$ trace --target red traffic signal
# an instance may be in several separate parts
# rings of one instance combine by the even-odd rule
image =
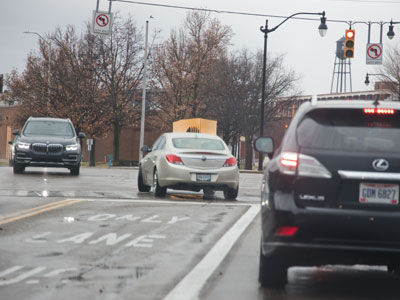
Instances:
[[[354,56],[355,35],[355,30],[351,29],[349,29],[345,31],[344,51],[344,57],[347,58],[353,58]]]

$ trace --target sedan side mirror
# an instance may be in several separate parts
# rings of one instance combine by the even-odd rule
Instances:
[[[15,135],[19,135],[19,131],[20,130],[16,129],[12,131],[12,134]]]
[[[141,151],[144,152],[150,152],[153,150],[151,148],[146,145],[145,145],[141,147]]]
[[[86,136],[83,132],[79,132],[78,137],[78,138],[82,139],[86,137]]]

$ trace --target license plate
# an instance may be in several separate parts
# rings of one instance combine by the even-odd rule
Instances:
[[[196,180],[199,181],[211,181],[211,174],[199,173],[197,173],[196,176]]]
[[[399,186],[396,184],[384,184],[364,183],[360,183],[359,196],[359,201],[362,203],[369,203],[388,204],[397,205],[399,202]]]

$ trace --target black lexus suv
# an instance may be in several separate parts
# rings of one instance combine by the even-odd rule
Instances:
[[[26,167],[56,167],[69,168],[71,175],[79,175],[81,162],[81,150],[80,139],[85,138],[85,134],[81,132],[77,135],[73,125],[69,119],[50,118],[42,118],[30,117],[24,125],[21,133],[17,130],[12,131],[16,137],[13,144],[14,150],[13,170],[15,174],[23,173]]]
[[[321,101],[303,103],[292,120],[278,148],[274,151],[272,138],[262,137],[255,140],[255,147],[258,151],[269,154],[272,159],[265,165],[261,196],[262,227],[259,272],[259,283],[265,287],[283,287],[287,281],[287,269],[292,266],[314,266],[330,264],[345,264],[386,265],[389,272],[400,273],[400,211],[399,196],[400,174],[400,102],[348,100],[344,101]]]

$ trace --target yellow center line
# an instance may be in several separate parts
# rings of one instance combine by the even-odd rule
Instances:
[[[41,213],[59,208],[81,202],[84,200],[76,200],[68,199],[61,201],[55,202],[40,206],[25,210],[21,211],[5,216],[1,218],[0,225],[16,221],[21,219],[40,214]]]

